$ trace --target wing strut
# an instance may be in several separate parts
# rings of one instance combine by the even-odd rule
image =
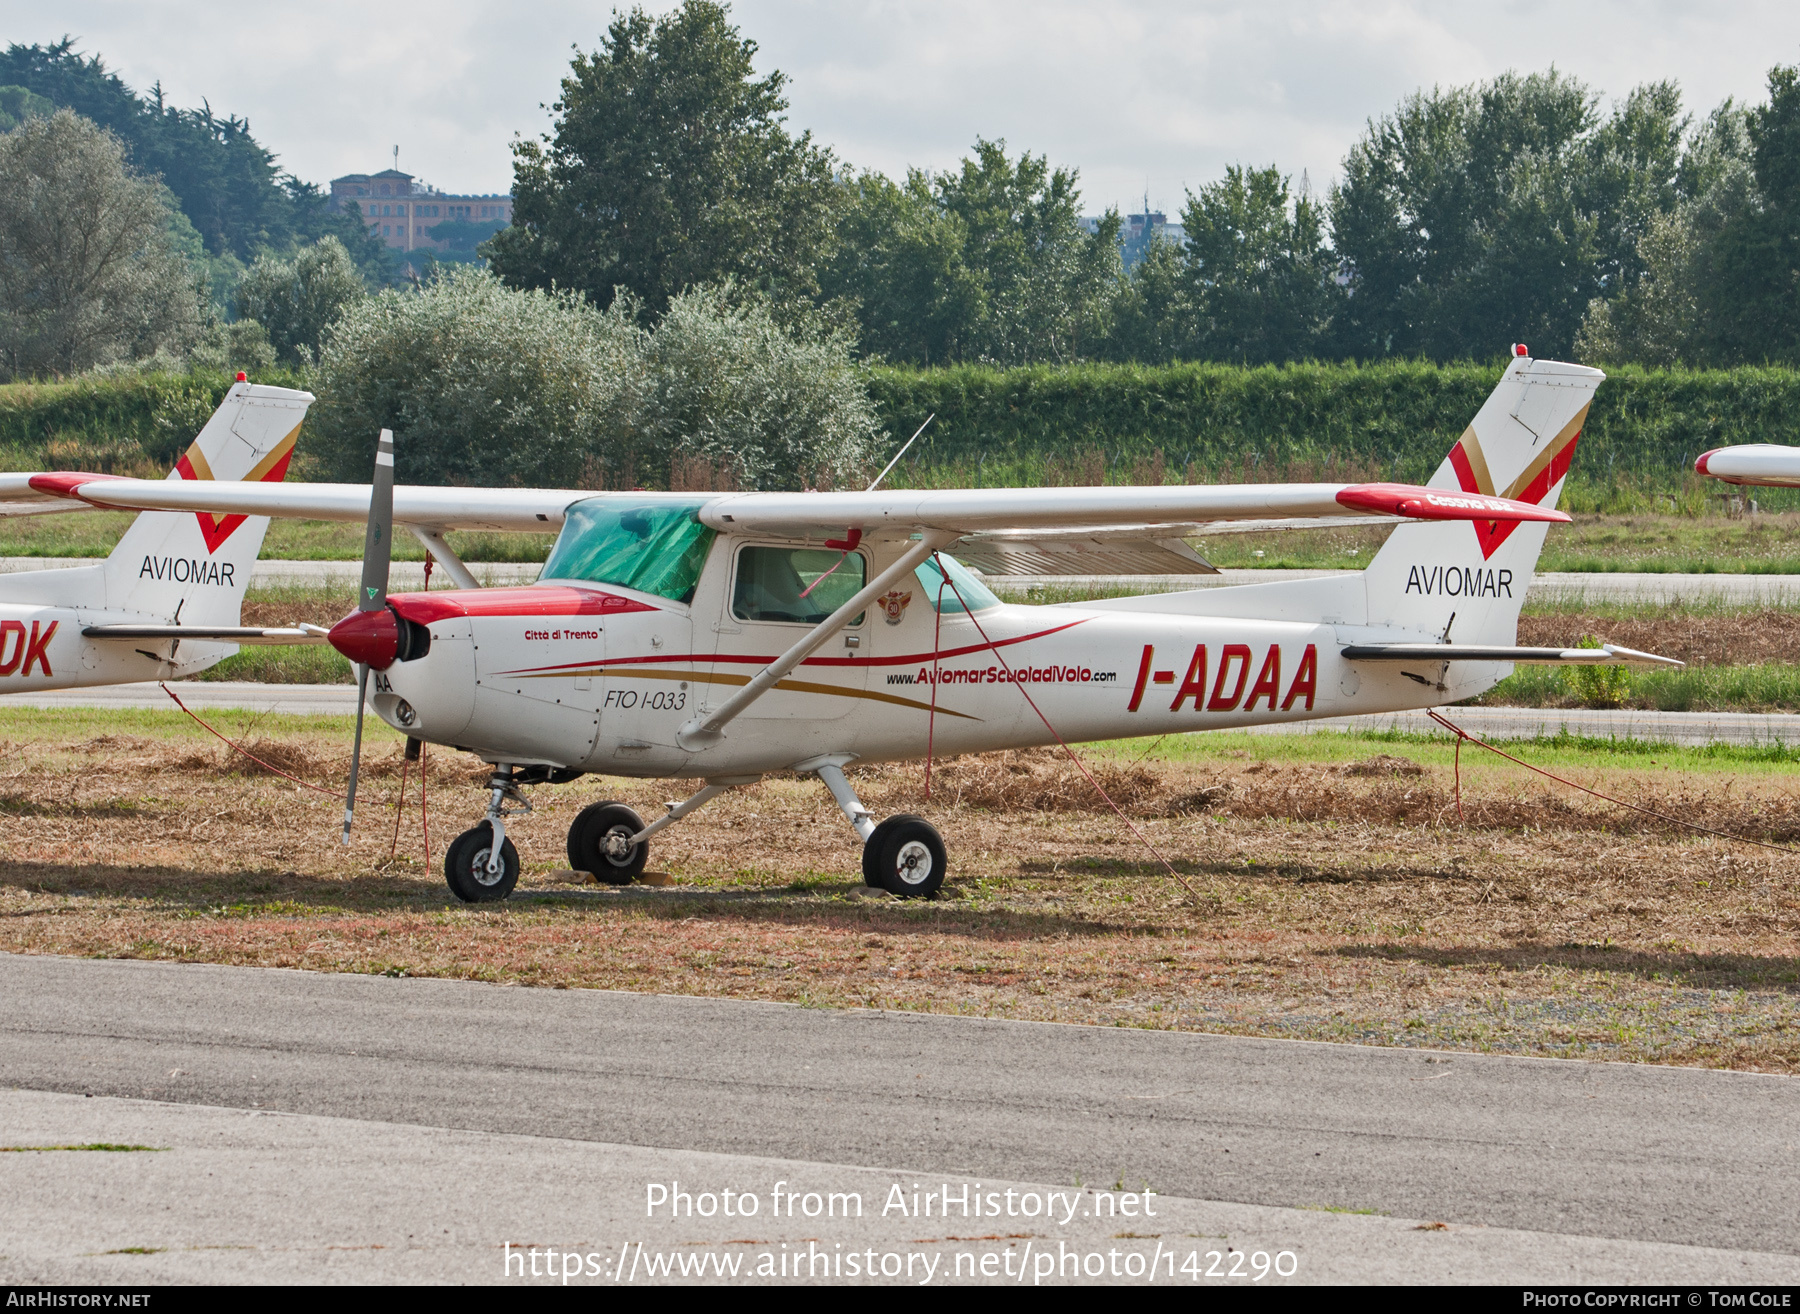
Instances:
[[[459,589],[467,590],[480,589],[480,584],[444,539],[443,530],[415,525],[406,526],[431,556],[435,558]]]
[[[912,544],[896,561],[711,713],[702,713],[682,727],[675,737],[679,747],[694,753],[722,742],[724,727],[762,697],[823,644],[896,583],[940,549],[960,536],[954,532],[926,530],[920,541]]]

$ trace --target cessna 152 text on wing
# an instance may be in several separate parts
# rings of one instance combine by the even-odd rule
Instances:
[[[1415,708],[1452,702],[1486,690],[1521,661],[1662,661],[1630,651],[1517,648],[1516,620],[1563,483],[1600,371],[1528,358],[1522,349],[1428,486],[1319,484],[694,495],[393,487],[393,441],[383,433],[374,485],[205,484],[39,476],[30,487],[98,506],[369,521],[361,606],[328,636],[358,666],[375,713],[411,738],[472,751],[493,764],[486,817],[448,850],[445,875],[464,900],[503,899],[518,878],[518,856],[504,829],[529,783],[569,781],[585,773],[699,780],[702,788],[648,824],[623,804],[599,801],[580,813],[567,838],[571,866],[621,884],[643,871],[650,837],[723,791],[784,768],[818,775],[864,842],[864,878],[902,895],[931,894],[948,870],[939,832],[917,815],[874,819],[843,773],[850,763],[960,753]],[[1091,535],[1167,545],[1205,523],[1372,515],[1406,518],[1361,574],[1043,607],[1003,603],[948,552],[965,537]],[[555,529],[560,532],[537,584],[480,590],[442,540],[446,529]],[[419,535],[463,589],[387,595],[387,555],[395,523]]]

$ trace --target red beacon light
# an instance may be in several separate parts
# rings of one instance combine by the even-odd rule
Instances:
[[[1524,358],[1529,357],[1529,349],[1527,345],[1522,343],[1514,343],[1512,349],[1512,353],[1515,357]]]
[[[236,373],[236,382],[247,382],[247,374],[243,370]]]

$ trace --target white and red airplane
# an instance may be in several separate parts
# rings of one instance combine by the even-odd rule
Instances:
[[[239,643],[285,643],[325,638],[317,627],[241,628],[241,605],[269,523],[264,515],[147,511],[136,518],[107,558],[92,565],[0,575],[0,692],[19,692],[181,677],[197,673],[236,652]],[[246,383],[242,375],[168,477],[168,483],[244,482],[269,489],[284,480],[312,394]],[[69,487],[108,480],[109,475],[0,473],[0,516],[92,510],[93,503],[68,496]]]
[[[1766,444],[1746,444],[1710,450],[1696,458],[1695,469],[1699,474],[1724,482],[1745,486],[1800,487],[1800,447]]]
[[[222,515],[368,520],[362,602],[328,637],[357,666],[376,715],[411,738],[473,752],[492,764],[487,814],[449,848],[445,876],[460,899],[503,899],[519,875],[506,817],[528,808],[520,786],[599,775],[698,779],[703,787],[648,824],[622,803],[598,801],[579,814],[567,836],[570,866],[620,884],[644,870],[650,837],[724,791],[782,769],[818,775],[864,843],[864,879],[903,895],[930,895],[944,881],[948,859],[937,829],[914,814],[874,820],[843,774],[848,764],[1409,709],[1452,702],[1486,691],[1518,662],[1665,661],[1627,650],[1518,648],[1515,625],[1548,524],[1569,519],[1554,507],[1601,372],[1531,358],[1519,347],[1495,390],[1427,486],[1334,484],[709,494],[393,487],[393,440],[383,433],[373,485],[155,482],[40,475],[32,486],[98,506]],[[1373,516],[1404,519],[1363,573],[1055,606],[1006,604],[950,554],[954,544],[1004,537],[1014,551],[1071,538],[1154,547],[1229,521]],[[559,533],[537,584],[481,590],[441,538],[447,529],[555,530]],[[394,524],[416,533],[462,588],[387,595],[388,549]]]

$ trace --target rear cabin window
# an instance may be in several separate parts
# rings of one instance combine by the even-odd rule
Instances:
[[[845,553],[830,549],[765,547],[751,546],[740,551],[733,594],[732,615],[741,620],[816,624],[824,620],[861,590],[866,580],[866,559],[858,552]],[[863,617],[859,614],[850,624],[860,624]]]
[[[690,602],[716,533],[699,522],[697,512],[705,501],[667,500],[635,504],[625,499],[594,499],[569,506],[562,529],[539,578],[617,585],[684,603]]]

